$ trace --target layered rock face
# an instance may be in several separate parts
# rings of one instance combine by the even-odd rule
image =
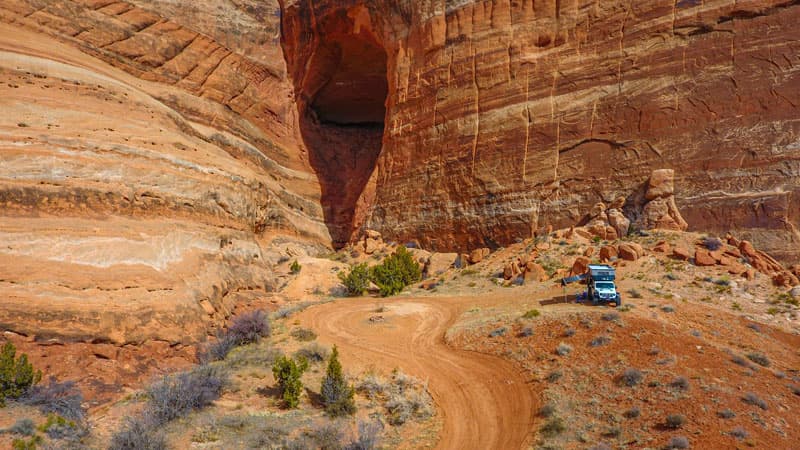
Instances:
[[[158,340],[174,343],[195,342],[232,311],[238,298],[274,288],[269,242],[281,235],[324,243],[331,241],[321,213],[319,185],[295,139],[295,114],[279,41],[279,8],[276,2],[111,1],[105,0],[58,1],[12,0],[0,3],[0,247],[0,327],[37,339],[97,341],[121,344]]]
[[[674,169],[678,187],[674,200],[692,228],[722,232],[731,230],[786,260],[796,259],[800,246],[799,223],[800,123],[797,119],[799,101],[800,7],[795,1],[553,1],[303,1],[287,1],[284,10],[284,46],[302,117],[316,93],[315,67],[331,45],[347,54],[347,39],[365,39],[386,51],[388,87],[383,143],[373,176],[374,190],[368,182],[362,199],[367,225],[394,239],[420,238],[430,248],[472,248],[505,244],[548,224],[565,227],[579,220],[581,208],[602,201],[607,203],[645,183],[652,169]]]

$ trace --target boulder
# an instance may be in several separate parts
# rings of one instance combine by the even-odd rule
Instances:
[[[738,259],[742,257],[742,254],[740,250],[736,247],[732,247],[728,246],[730,247],[726,247],[725,251],[724,251],[726,255]]]
[[[609,205],[609,209],[613,209],[622,210],[622,209],[626,202],[626,198],[622,196],[618,197]]]
[[[620,237],[619,236],[615,228],[609,225],[610,226],[606,226],[605,235],[605,239],[608,240],[616,240]]]
[[[608,222],[610,225],[615,230],[618,237],[626,236],[628,232],[631,222],[629,219],[624,216],[622,212],[618,209],[609,209],[607,212]]]
[[[435,276],[440,274],[453,267],[453,265],[458,255],[457,253],[432,253],[429,258],[427,266],[425,268],[425,272],[428,277]]]
[[[747,272],[747,268],[742,264],[737,262],[733,262],[735,263],[725,266],[728,268],[728,273],[729,273],[733,275],[741,275],[746,273]]]
[[[504,267],[503,274],[503,278],[506,280],[510,280],[516,277],[521,274],[520,268],[516,262],[511,262]]]
[[[775,273],[772,278],[772,281],[775,286],[782,287],[790,287],[800,285],[800,280],[790,272],[786,270]]]
[[[789,292],[793,299],[800,300],[800,286],[795,286],[797,287],[793,287]]]
[[[583,252],[583,256],[590,257],[594,254],[595,250],[595,248],[591,246],[590,246]]]
[[[364,242],[364,252],[371,255],[372,254],[379,250],[383,243],[382,240],[369,237],[367,237]]]
[[[756,270],[753,268],[748,268],[746,272],[742,275],[748,280],[751,281],[755,280],[756,274]]]
[[[649,202],[643,207],[641,223],[645,229],[659,229],[679,231],[685,231],[688,227],[688,225],[679,212],[675,203],[674,197],[669,197],[665,198],[656,198]]]
[[[601,248],[599,253],[599,257],[601,261],[609,261],[614,258],[618,258],[618,252],[616,246],[606,245]]]
[[[742,254],[750,258],[754,258],[759,256],[752,243],[746,240],[742,240],[739,244],[738,248]]]
[[[620,258],[625,260],[632,261],[636,261],[640,256],[640,254],[634,246],[636,244],[628,243],[623,243],[618,246],[618,254]]]
[[[717,261],[713,258],[709,251],[704,249],[697,249],[695,253],[695,265],[700,266],[712,266],[716,265]]]
[[[476,264],[480,262],[487,256],[490,254],[490,249],[486,248],[481,248],[479,249],[473,250],[470,254],[468,259],[471,264]]]
[[[647,200],[652,200],[658,198],[663,198],[671,196],[674,194],[674,171],[671,169],[659,169],[652,172],[648,183],[648,187],[645,196]]]
[[[606,205],[603,203],[599,202],[594,205],[591,209],[589,215],[589,217],[593,219],[595,218],[599,218],[603,217],[606,210]]]
[[[379,240],[383,238],[380,232],[374,230],[368,229],[365,232],[365,234],[366,238]]]
[[[667,254],[669,253],[671,249],[670,244],[665,241],[660,241],[653,247],[652,251],[654,252]]]
[[[672,257],[676,259],[685,261],[689,260],[692,256],[689,250],[682,246],[678,246],[673,249],[672,253]]]
[[[531,261],[526,264],[525,269],[524,278],[526,283],[533,281],[540,282],[547,281],[549,278],[546,272],[543,267],[539,264]]]
[[[571,276],[578,275],[586,273],[588,269],[588,265],[590,264],[590,258],[583,256],[579,256],[581,257],[576,258],[572,266],[570,273]]]

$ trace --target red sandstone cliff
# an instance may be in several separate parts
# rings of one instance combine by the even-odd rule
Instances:
[[[673,168],[677,175],[676,201],[693,230],[735,231],[785,259],[796,259],[800,248],[800,182],[800,125],[798,119],[800,100],[800,5],[795,1],[539,1],[386,1],[380,2],[340,1],[288,1],[284,8],[284,47],[297,98],[301,127],[320,128],[315,95],[326,95],[325,81],[344,79],[357,88],[340,92],[339,109],[354,103],[352,96],[373,95],[377,104],[380,89],[367,89],[360,75],[371,76],[373,57],[364,73],[340,71],[334,63],[365,57],[353,43],[385,51],[388,88],[382,149],[375,146],[376,169],[363,197],[369,211],[355,214],[374,228],[396,239],[418,238],[434,248],[467,248],[506,243],[548,224],[566,226],[580,220],[579,211],[598,201],[610,202],[641,187],[652,169]],[[350,152],[345,143],[332,150],[311,134],[306,140],[310,153]],[[332,180],[349,200],[356,194]],[[335,112],[330,103],[320,108]]]
[[[112,342],[179,336],[185,323],[200,324],[226,313],[231,292],[270,289],[270,270],[263,253],[272,237],[287,235],[340,246],[369,226],[389,239],[416,239],[435,249],[465,249],[506,244],[544,227],[574,225],[591,205],[624,197],[635,207],[653,169],[675,169],[675,201],[692,230],[732,231],[786,261],[796,261],[800,252],[800,30],[800,1],[583,1],[284,0],[193,1],[189,0],[8,0],[0,3],[0,201],[1,265],[6,325],[29,316],[32,304],[44,311],[55,303],[84,316],[68,334],[78,337],[100,323]],[[121,331],[111,310],[137,313],[172,304],[162,316],[149,316]],[[64,334],[60,318],[41,313],[28,328]]]

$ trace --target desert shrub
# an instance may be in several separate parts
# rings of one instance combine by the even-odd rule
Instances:
[[[615,438],[619,437],[622,433],[622,429],[620,427],[616,426],[611,426],[604,431],[603,434],[606,437]]]
[[[343,446],[344,436],[343,425],[338,423],[328,423],[317,426],[308,433],[316,447],[321,450],[342,450]]]
[[[432,400],[430,396],[424,391],[409,391],[402,395],[395,395],[387,402],[385,406],[389,414],[388,419],[389,423],[393,425],[401,425],[413,418],[420,420],[427,419],[433,415]]]
[[[291,336],[297,340],[303,342],[311,341],[317,338],[316,333],[312,330],[304,328],[296,328],[291,331]]]
[[[643,297],[641,293],[638,290],[634,289],[630,289],[628,292],[631,298],[639,299]]]
[[[151,419],[145,416],[139,416],[131,418],[127,418],[123,425],[121,430],[113,434],[108,450],[166,450],[167,446],[165,438],[162,432],[158,431]]]
[[[675,378],[675,379],[671,381],[670,386],[673,388],[684,391],[689,389],[690,385],[690,384],[689,380],[685,377],[684,376],[680,376]]]
[[[749,433],[742,427],[737,427],[732,430],[731,430],[729,434],[737,439],[741,440],[745,439],[749,437]]]
[[[720,410],[717,414],[718,417],[725,419],[730,419],[735,417],[736,416],[735,412],[729,409]]]
[[[663,312],[670,313],[674,312],[675,308],[671,305],[664,305],[666,306],[662,306],[661,309]]]
[[[421,270],[418,263],[414,260],[413,256],[406,248],[401,246],[391,255],[387,258],[379,265],[373,266],[370,270],[370,279],[379,287],[381,295],[385,297],[399,293],[407,286],[421,279]]]
[[[532,309],[525,312],[522,317],[525,319],[532,319],[540,316],[540,311],[536,309]]]
[[[308,369],[308,363],[303,357],[296,360],[282,356],[274,363],[272,370],[283,400],[287,408],[295,408],[299,403],[299,399],[302,392],[303,386],[301,379],[302,374]]]
[[[707,249],[713,251],[719,250],[723,244],[719,238],[715,237],[707,236],[702,239],[702,245]]]
[[[575,335],[576,331],[574,328],[568,328],[564,331],[563,336],[564,337],[571,337]]]
[[[76,387],[74,382],[70,381],[59,383],[54,377],[50,377],[47,384],[39,384],[29,389],[28,393],[21,398],[21,402],[27,405],[37,407],[43,414],[54,414],[75,421],[82,421],[85,416],[85,410],[82,406],[83,398],[81,391]]]
[[[538,414],[542,417],[550,417],[554,415],[556,411],[556,407],[555,405],[551,403],[547,403],[540,408]]]
[[[557,381],[562,378],[563,374],[561,370],[555,370],[551,372],[546,377],[547,381],[552,383]]]
[[[670,439],[667,444],[666,449],[671,450],[681,450],[690,448],[689,442],[687,438],[682,436],[675,436]]]
[[[362,263],[352,267],[350,271],[346,274],[339,272],[338,277],[344,285],[348,295],[354,297],[363,295],[369,285],[370,277],[369,269],[366,263]]]
[[[26,436],[32,436],[35,432],[35,424],[33,420],[29,418],[24,418],[18,420],[8,428],[1,431],[16,434]]]
[[[498,328],[493,330],[489,333],[489,337],[498,337],[503,336],[507,333],[507,328],[505,327],[500,327]]]
[[[533,328],[528,326],[528,327],[521,328],[523,329],[518,333],[518,337],[529,337],[534,335],[534,331]]]
[[[631,419],[638,418],[641,414],[640,408],[637,407],[633,407],[623,413],[624,417]]]
[[[763,400],[756,394],[752,392],[748,392],[742,399],[745,403],[756,406],[764,410],[768,409],[767,403]]]
[[[227,383],[227,379],[218,368],[205,365],[190,371],[166,377],[150,386],[147,391],[150,400],[146,408],[147,412],[156,426],[177,418],[181,417],[196,409],[200,409],[210,404],[220,396],[223,389]]]
[[[602,314],[601,318],[606,321],[616,321],[620,319],[620,315],[617,311],[613,311],[611,312],[607,312],[603,314]]]
[[[375,400],[379,397],[385,395],[389,388],[386,382],[384,382],[381,378],[374,374],[370,373],[364,377],[364,379],[357,385],[357,391],[372,400]]]
[[[702,337],[702,332],[698,330],[692,329],[690,332],[691,335],[698,338]]]
[[[566,430],[566,426],[563,419],[557,416],[551,416],[540,429],[540,432],[546,437],[554,437],[562,433]]]
[[[768,357],[760,353],[753,352],[746,355],[748,359],[764,367],[768,367],[772,364]]]
[[[12,446],[13,450],[36,450],[38,444],[42,442],[41,436],[35,435],[27,439],[14,439],[12,442]]]
[[[357,426],[358,432],[355,440],[346,446],[346,450],[373,450],[377,448],[379,443],[383,427],[380,421],[377,420],[373,421],[359,421]]]
[[[589,450],[612,450],[612,447],[604,443],[600,442],[589,448]]]
[[[680,414],[669,414],[666,418],[665,423],[665,427],[675,429],[682,427],[686,422],[686,417]]]
[[[315,342],[300,349],[293,354],[296,359],[304,358],[310,363],[319,363],[324,361],[328,358],[329,352],[327,348]]]
[[[641,371],[637,369],[633,368],[627,368],[620,377],[620,381],[625,385],[631,387],[638,385],[643,379],[643,375]]]
[[[747,327],[755,331],[760,333],[761,331],[761,329],[759,325],[755,323],[749,323],[748,322]]]
[[[559,343],[556,349],[556,353],[560,356],[565,356],[569,354],[573,349],[572,346],[562,342],[563,343]]]
[[[198,352],[197,359],[202,364],[206,364],[211,362],[224,360],[231,351],[238,346],[238,340],[236,337],[226,333],[218,333],[215,341],[207,344]]]
[[[611,338],[609,336],[605,335],[599,335],[592,339],[589,344],[591,347],[595,347],[602,346],[609,344],[611,342]]]
[[[790,390],[792,391],[794,395],[800,396],[800,386],[796,385],[789,385]]]
[[[301,270],[302,267],[297,260],[294,260],[290,266],[290,272],[293,274],[298,274]]]
[[[228,329],[227,334],[235,338],[238,345],[243,345],[257,342],[263,337],[267,337],[271,334],[271,329],[268,316],[261,310],[255,310],[235,317],[232,323]]]
[[[29,362],[26,354],[21,354],[17,359],[16,354],[16,347],[10,342],[6,342],[0,351],[0,406],[2,406],[6,398],[16,399],[23,395],[29,388],[37,384],[41,379],[41,371],[35,370]]]
[[[751,366],[747,361],[746,359],[739,355],[733,355],[731,359],[732,362],[738,365],[745,367],[751,367]]]
[[[653,356],[657,355],[661,353],[661,349],[657,346],[654,345],[648,350],[648,354]]]
[[[75,422],[64,418],[58,415],[50,413],[52,414],[48,414],[46,422],[39,427],[40,430],[46,433],[49,438],[53,439],[77,441],[87,434],[87,430]]]
[[[334,346],[321,387],[321,393],[326,412],[330,415],[334,417],[354,414],[356,409],[354,398],[354,388],[348,383],[344,376],[341,364],[338,359],[338,348]]]
[[[283,319],[287,318],[296,313],[302,311],[307,308],[314,303],[310,301],[300,302],[291,304],[277,310],[273,315],[273,319]]]

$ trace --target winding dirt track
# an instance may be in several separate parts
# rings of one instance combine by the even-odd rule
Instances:
[[[386,312],[378,313],[386,318],[384,322],[372,323],[368,320],[373,315],[377,304],[375,299],[359,299],[333,302],[310,308],[298,316],[302,324],[315,330],[323,342],[338,345],[343,363],[351,370],[380,369],[386,371],[398,367],[406,372],[429,382],[429,388],[437,406],[437,413],[443,417],[443,427],[437,449],[520,449],[527,443],[533,418],[533,395],[520,372],[509,362],[497,357],[455,349],[445,344],[444,333],[471,302],[466,298],[417,298],[390,302]]]

